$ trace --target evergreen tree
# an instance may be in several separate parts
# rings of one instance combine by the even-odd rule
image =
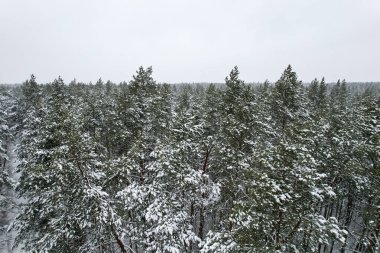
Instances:
[[[379,246],[378,242],[380,233],[380,218],[378,210],[379,202],[379,195],[378,191],[379,187],[379,154],[380,134],[379,130],[380,114],[380,110],[378,100],[374,95],[373,90],[367,89],[359,99],[358,109],[355,114],[355,119],[354,123],[357,124],[357,129],[361,134],[360,140],[357,151],[357,155],[359,158],[360,166],[355,168],[356,185],[358,189],[357,193],[354,197],[356,202],[357,209],[351,209],[351,216],[345,216],[357,222],[354,214],[363,212],[363,216],[360,222],[360,230],[355,229],[355,233],[348,239],[355,240],[355,245],[354,250],[358,252],[375,252]]]
[[[37,138],[31,143],[21,149],[22,159],[20,166],[22,174],[18,188],[20,195],[27,199],[27,203],[17,218],[14,227],[20,232],[15,242],[26,241],[24,249],[30,251],[67,252],[100,251],[109,250],[115,247],[111,241],[118,238],[118,230],[121,223],[108,201],[108,194],[102,190],[101,185],[104,175],[102,168],[94,149],[95,145],[89,135],[81,134],[81,122],[72,115],[65,90],[63,81],[60,77],[51,84],[51,95],[47,100],[46,114],[41,119],[42,125],[37,129]]]
[[[0,210],[2,214],[1,219],[0,231],[4,230],[3,229],[2,225],[8,221],[2,219],[6,218],[8,212],[15,206],[10,191],[14,187],[14,182],[10,176],[11,171],[11,167],[9,153],[12,146],[14,132],[13,130],[14,126],[13,121],[14,117],[13,112],[15,102],[9,90],[0,86],[0,108],[3,108],[0,112]]]
[[[39,85],[33,75],[21,87],[0,87],[0,126],[1,190],[0,207],[7,212],[13,206],[7,193],[13,182],[6,173],[10,168],[8,155],[14,142],[19,143],[17,150],[21,175],[17,189],[24,202],[13,226],[19,232],[16,241],[28,252],[226,252],[375,252],[379,247],[380,225],[379,200],[379,91],[375,86],[370,89],[340,81],[330,88],[323,80],[314,79],[308,87],[303,85],[289,65],[274,85],[266,81],[258,86],[249,85],[240,79],[237,66],[230,72],[224,85],[158,85],[152,77],[152,69],[140,67],[130,82],[124,82],[117,85],[99,79],[94,85],[73,81],[67,86],[60,77],[51,84]]]

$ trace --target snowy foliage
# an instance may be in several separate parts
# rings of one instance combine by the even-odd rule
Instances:
[[[316,79],[309,85],[303,85],[289,65],[276,83],[250,85],[240,79],[238,67],[233,68],[225,80],[225,85],[172,85],[156,83],[152,76],[152,68],[139,68],[130,82],[117,85],[100,79],[94,85],[75,82],[66,85],[60,77],[49,84],[38,84],[33,76],[20,87],[0,89],[0,105],[5,110],[0,111],[1,208],[7,212],[13,205],[8,193],[14,184],[7,173],[7,161],[11,142],[17,139],[18,170],[22,174],[16,185],[18,194],[23,200],[19,213],[9,230],[17,231],[16,243],[27,252],[115,252],[129,253],[146,252],[170,253],[193,252],[375,252],[379,247],[380,221],[379,209],[380,203],[380,122],[379,94],[374,88],[358,92],[344,80],[332,85]]]

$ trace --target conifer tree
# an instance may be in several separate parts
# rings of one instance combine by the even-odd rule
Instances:
[[[301,93],[301,81],[298,80],[295,72],[293,71],[291,66],[289,65],[285,70],[279,80],[275,84],[272,95],[272,105],[273,119],[278,127],[279,134],[285,137],[292,133],[285,132],[289,130],[293,128],[287,125],[296,120],[299,115],[296,115],[300,112],[302,100]]]
[[[329,186],[323,183],[325,175],[317,172],[317,163],[309,152],[309,141],[303,133],[308,126],[307,114],[304,110],[304,95],[301,85],[296,76],[289,65],[275,86],[272,95],[272,118],[276,120],[272,129],[277,132],[272,139],[272,143],[267,145],[257,145],[262,148],[254,151],[244,161],[239,182],[234,183],[240,186],[235,190],[239,193],[232,208],[233,212],[230,218],[231,224],[229,236],[225,233],[214,233],[213,238],[219,242],[215,244],[206,244],[204,251],[215,249],[219,252],[269,252],[316,251],[320,242],[327,244],[330,237],[343,242],[344,231],[340,229],[334,217],[323,218],[319,213],[319,204],[328,199],[332,198],[335,194]]]
[[[160,85],[152,78],[152,69],[140,67],[130,82],[124,82],[118,85],[99,79],[94,85],[73,81],[67,86],[60,77],[51,84],[39,85],[33,75],[20,87],[0,88],[0,126],[1,190],[0,207],[7,212],[12,205],[7,193],[12,181],[6,173],[9,168],[9,151],[15,135],[21,176],[17,189],[24,202],[13,226],[19,233],[16,239],[28,252],[158,252],[166,253],[191,252],[362,252],[376,252],[379,246],[380,227],[379,204],[379,128],[379,92],[376,86],[365,91],[363,87],[341,81],[331,87],[322,80],[314,79],[308,87],[303,85],[289,65],[274,85],[266,81],[258,86],[246,84],[240,78],[237,66],[230,72],[224,85]]]
[[[9,153],[12,146],[11,144],[14,140],[14,130],[13,132],[14,124],[13,105],[15,102],[9,90],[4,87],[0,87],[0,108],[3,108],[0,112],[0,210],[3,214],[1,218],[3,219],[7,212],[9,212],[12,207],[14,207],[14,202],[10,193],[10,190],[14,187],[14,182],[10,175],[11,171],[11,167]],[[0,226],[0,232],[4,228]],[[6,221],[0,220],[2,224]]]
[[[58,78],[51,85],[51,95],[47,100],[45,115],[41,119],[42,124],[36,129],[37,135],[33,142],[22,148],[20,169],[22,174],[18,188],[20,195],[28,200],[17,218],[14,226],[19,232],[16,242],[26,241],[25,250],[34,251],[63,252],[94,252],[114,249],[115,245],[111,241],[119,238],[118,233],[121,223],[109,203],[108,194],[102,190],[101,185],[104,174],[94,149],[95,146],[90,136],[81,133],[81,122],[73,116],[62,78]]]

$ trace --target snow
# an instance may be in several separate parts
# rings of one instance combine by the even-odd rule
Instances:
[[[9,253],[22,253],[22,245],[21,245],[14,249],[12,249],[13,243],[16,236],[16,231],[8,231],[8,229],[4,229],[3,231],[0,231],[0,252]],[[20,176],[20,173],[16,173],[19,162],[15,151],[16,144],[12,141],[8,147],[8,155],[9,159],[8,168],[8,172],[11,178],[16,182],[17,182]],[[6,214],[5,219],[7,224],[11,224],[18,213],[21,210],[17,208],[14,208]],[[24,200],[17,197],[15,192],[12,190],[11,195],[16,204],[24,203]]]

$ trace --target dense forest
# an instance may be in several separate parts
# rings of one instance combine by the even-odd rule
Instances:
[[[322,79],[303,84],[289,65],[276,83],[247,84],[240,79],[237,66],[226,77],[225,84],[189,85],[158,84],[152,77],[152,69],[140,67],[131,81],[117,84],[100,80],[94,84],[86,84],[74,81],[65,84],[60,77],[48,84],[38,84],[34,76],[19,86],[0,86],[0,156],[1,160],[0,195],[1,213],[16,212],[18,216],[11,222],[1,222],[2,233],[17,233],[13,246],[19,245],[26,252],[90,252],[139,253],[146,252],[169,253],[194,252],[316,252],[320,253],[379,252],[380,240],[380,87],[376,84],[351,84],[344,81],[328,84]],[[9,171],[9,154],[13,149],[17,156],[17,177],[13,177]]]

